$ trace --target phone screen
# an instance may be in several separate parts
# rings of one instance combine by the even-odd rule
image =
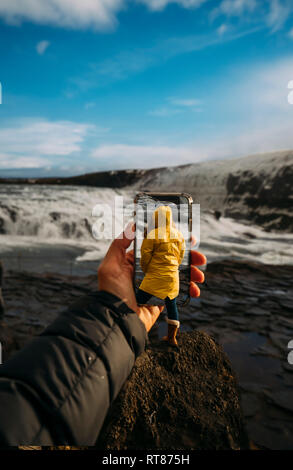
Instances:
[[[139,193],[135,199],[135,212],[136,234],[134,247],[135,255],[134,286],[137,295],[139,291],[139,304],[163,305],[167,296],[171,299],[175,298],[178,306],[187,304],[189,300],[190,270],[190,257],[192,226],[192,198],[188,194],[166,193]]]

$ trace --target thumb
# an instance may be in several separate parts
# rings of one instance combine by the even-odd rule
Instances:
[[[138,316],[145,325],[147,331],[149,331],[155,323],[163,309],[164,309],[164,306],[160,306],[144,305],[145,306],[140,306],[137,311]]]
[[[131,244],[133,241],[135,237],[135,225],[131,221],[126,227],[124,231],[116,238],[114,239],[109,248],[106,256],[110,257],[110,256],[114,257],[118,257],[119,260],[125,256],[126,250]]]

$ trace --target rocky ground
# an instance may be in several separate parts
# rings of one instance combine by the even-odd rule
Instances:
[[[219,342],[227,353],[237,374],[240,383],[242,403],[249,437],[261,448],[278,449],[293,449],[293,365],[288,364],[288,342],[293,339],[293,287],[292,283],[293,267],[260,265],[255,263],[227,261],[219,263],[210,263],[206,275],[206,282],[199,300],[194,302],[180,317],[183,325],[207,332]]]
[[[152,342],[145,352],[138,358],[130,376],[111,408],[101,431],[97,445],[98,449],[165,449],[169,450],[188,449],[200,450],[247,449],[249,445],[244,426],[243,417],[239,400],[239,391],[235,374],[228,359],[221,348],[207,334],[197,331],[181,334],[178,343],[178,350],[161,341]]]
[[[293,366],[288,363],[288,342],[293,339],[293,289],[292,282],[293,266],[274,266],[262,265],[250,262],[222,261],[219,263],[209,263],[206,273],[206,281],[201,290],[201,298],[192,300],[190,305],[181,310],[182,331],[200,330],[207,333],[223,346],[237,374],[240,385],[242,406],[249,438],[257,448],[274,449],[293,449]],[[83,277],[13,272],[8,270],[4,276],[3,295],[6,306],[6,312],[1,322],[0,339],[2,345],[3,361],[20,348],[35,335],[39,333],[70,303],[80,296],[96,288],[96,276]],[[150,335],[150,341],[156,343],[166,325],[161,321],[153,329]],[[184,341],[183,334],[180,341]]]

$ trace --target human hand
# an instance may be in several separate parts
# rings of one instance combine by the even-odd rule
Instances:
[[[200,295],[200,290],[196,283],[203,283],[205,279],[204,273],[199,269],[195,266],[202,266],[207,264],[207,260],[205,256],[201,253],[195,250],[191,250],[191,273],[190,292],[190,296],[193,297],[199,297]],[[194,236],[192,236],[191,239],[191,246],[195,245],[196,241]]]
[[[136,313],[145,326],[148,332],[154,324],[165,306],[138,306],[136,300],[133,284],[134,256],[133,250],[126,252],[127,248],[131,245],[135,235],[135,224],[129,224],[123,233],[123,236],[115,239],[110,246],[104,259],[98,269],[98,276],[99,290],[103,290],[111,293],[122,299],[128,306],[132,310]]]

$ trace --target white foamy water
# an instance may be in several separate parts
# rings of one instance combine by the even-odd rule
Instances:
[[[245,259],[267,264],[293,264],[293,235],[277,233],[266,232],[259,227],[252,225],[239,223],[232,219],[223,217],[219,220],[216,220],[213,215],[207,214],[201,212],[201,227],[200,225],[201,241],[200,248],[210,261],[225,259]]]
[[[134,196],[133,192],[103,188],[60,186],[44,186],[0,185],[0,257],[5,257],[6,263],[22,253],[27,258],[36,256],[36,252],[52,260],[57,257],[59,266],[62,265],[62,257],[64,253],[77,265],[89,263],[92,265],[103,257],[110,243],[110,239],[102,240],[96,240],[92,234],[92,227],[95,222],[100,230],[102,225],[106,236],[111,236],[111,229],[116,223],[116,234],[132,215],[129,209],[123,221],[120,220],[121,211],[114,213],[113,206],[115,198],[120,197],[119,204],[123,200],[124,204],[130,205]],[[224,259],[247,259],[270,264],[293,264],[293,235],[285,234],[268,233],[255,226],[243,225],[231,219],[223,218],[216,220],[212,214],[200,212],[200,249],[207,257],[209,261]],[[108,205],[103,212],[100,208],[100,204]]]

